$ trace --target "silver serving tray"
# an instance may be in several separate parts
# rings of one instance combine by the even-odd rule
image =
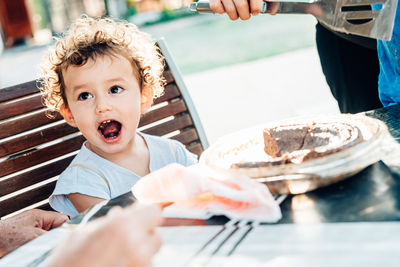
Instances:
[[[387,126],[379,120],[362,115],[339,114],[341,115],[331,115],[308,117],[301,117],[266,123],[222,137],[205,151],[200,158],[200,163],[220,171],[245,174],[254,179],[267,185],[273,194],[299,194],[340,181],[359,172],[366,167],[380,160],[382,155],[381,148],[381,143],[388,134]],[[364,138],[362,142],[341,151],[297,164],[292,163],[275,166],[233,169],[229,168],[233,163],[265,161],[270,157],[264,151],[263,128],[296,124],[310,124],[314,122],[319,123],[342,122],[353,125],[359,128]]]

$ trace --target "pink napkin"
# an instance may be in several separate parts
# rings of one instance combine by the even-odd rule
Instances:
[[[240,219],[253,220],[261,222],[277,222],[281,217],[281,212],[278,204],[274,199],[266,186],[255,181],[244,175],[239,175],[222,172],[218,172],[202,165],[197,165],[186,167],[176,164],[171,164],[148,175],[139,180],[132,188],[132,192],[139,201],[154,203],[165,203],[172,202],[174,203],[164,209],[164,216],[169,217],[194,218],[204,218],[208,215],[224,215],[232,219]]]

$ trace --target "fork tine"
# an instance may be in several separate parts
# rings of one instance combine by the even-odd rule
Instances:
[[[352,11],[350,12],[342,12],[343,19],[350,20],[355,20],[370,19],[374,19],[379,15],[379,11]]]
[[[360,0],[343,0],[342,3],[343,6],[360,6],[376,4],[384,4],[390,0]]]

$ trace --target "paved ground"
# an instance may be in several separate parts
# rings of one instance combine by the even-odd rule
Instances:
[[[185,82],[190,92],[201,119],[210,143],[212,143],[225,134],[263,122],[296,116],[304,115],[339,112],[336,103],[329,91],[322,73],[316,49],[313,47],[259,60],[184,76]],[[36,66],[46,49],[45,47],[40,47],[29,49],[22,47],[0,56],[0,81],[1,87],[9,86],[36,78],[39,72]]]
[[[339,109],[335,100],[332,96],[327,85],[320,66],[318,55],[315,48],[310,48],[273,57],[238,65],[234,65],[196,74],[185,76],[184,79],[190,92],[201,119],[210,143],[214,142],[221,136],[246,127],[250,127],[264,122],[297,116],[338,113]]]

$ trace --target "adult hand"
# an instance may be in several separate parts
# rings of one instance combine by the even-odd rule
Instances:
[[[235,20],[239,18],[243,20],[249,19],[251,15],[255,16],[261,12],[262,6],[263,1],[268,2],[268,7],[266,13],[273,15],[277,13],[279,7],[279,3],[273,0],[210,0],[210,8],[216,13],[220,14],[227,13],[227,14],[231,20]]]
[[[160,225],[162,221],[160,206],[151,205],[135,204],[125,209],[114,208],[104,217],[91,222],[85,226],[76,230],[59,246],[55,250],[50,257],[48,266],[125,266],[145,267],[151,266],[152,257],[159,249],[161,245],[161,240],[156,231],[156,226]]]
[[[42,234],[51,229],[59,226],[68,220],[67,216],[63,214],[51,211],[47,211],[35,209],[26,211],[5,220],[0,221],[0,257],[1,257],[12,251],[22,245],[41,235]]]
[[[262,0],[249,0],[251,1],[245,0],[210,0],[210,8],[216,13],[220,14],[227,13],[227,14],[231,20],[235,20],[239,18],[243,20],[246,20],[250,18],[251,14],[254,16],[259,14],[261,12],[262,4]]]

